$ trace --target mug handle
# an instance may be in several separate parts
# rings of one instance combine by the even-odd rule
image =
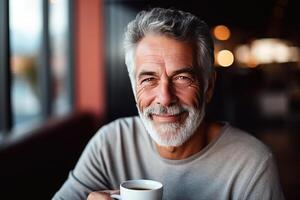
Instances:
[[[120,200],[122,200],[121,195],[116,194],[112,194],[111,197],[112,198]]]

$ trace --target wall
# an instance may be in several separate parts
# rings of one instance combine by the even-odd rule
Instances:
[[[76,83],[75,87],[76,99],[75,103],[77,111],[84,111],[93,113],[96,117],[100,119],[104,117],[106,112],[105,91],[105,75],[103,49],[103,36],[104,38],[103,29],[103,5],[102,0],[77,0],[75,6],[75,55],[76,75],[75,79]]]

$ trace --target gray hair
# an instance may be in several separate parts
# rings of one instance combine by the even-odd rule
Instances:
[[[190,13],[181,11],[180,10],[159,8],[154,8],[149,11],[142,11],[137,14],[136,18],[127,25],[127,29],[125,33],[124,43],[125,57],[125,61],[134,92],[135,94],[135,84],[136,82],[135,77],[134,56],[137,45],[146,35],[152,33],[166,36],[177,40],[190,42],[195,46],[196,58],[195,63],[199,66],[202,80],[204,83],[204,90],[206,91],[208,86],[208,82],[211,78],[214,72],[213,62],[214,64],[214,45],[208,27],[206,23]]]

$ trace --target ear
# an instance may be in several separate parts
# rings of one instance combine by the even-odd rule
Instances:
[[[213,95],[215,83],[217,77],[217,73],[214,71],[212,76],[211,77],[208,82],[208,86],[207,90],[205,94],[205,101],[207,105],[211,100]]]

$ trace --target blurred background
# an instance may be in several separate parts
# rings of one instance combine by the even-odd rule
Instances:
[[[215,42],[215,65],[218,75],[215,94],[208,110],[208,116],[216,120],[228,121],[233,125],[248,131],[268,145],[274,153],[277,159],[281,181],[287,199],[300,199],[300,158],[298,154],[300,150],[300,32],[298,5],[297,0],[269,0],[227,1],[205,0],[200,1],[186,0],[60,0],[0,0],[0,199],[50,199],[67,177],[88,141],[102,125],[120,117],[136,115],[137,111],[125,65],[122,44],[123,33],[127,23],[142,9],[148,9],[156,6],[168,8],[172,7],[193,13],[208,23]]]

